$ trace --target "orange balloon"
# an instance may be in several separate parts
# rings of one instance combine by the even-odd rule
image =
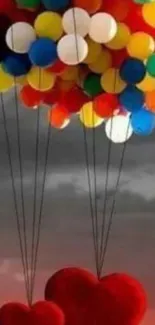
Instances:
[[[92,14],[98,11],[100,8],[102,4],[102,0],[73,0],[73,3],[75,7],[79,7],[84,9],[90,14]]]
[[[145,101],[147,108],[151,111],[155,113],[155,90],[153,90],[153,91],[145,93]]]
[[[57,105],[50,110],[49,109],[48,115],[48,119],[50,124],[54,127],[59,129],[62,128],[65,122],[65,121],[69,119],[69,114],[66,108],[59,104],[57,104]]]

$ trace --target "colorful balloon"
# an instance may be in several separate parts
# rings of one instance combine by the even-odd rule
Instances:
[[[61,17],[58,13],[46,11],[37,16],[37,17],[34,23],[34,27],[37,35],[39,37],[46,37],[51,39],[55,41],[59,40],[63,34],[62,18]],[[54,28],[50,28],[53,26],[54,26]]]
[[[30,86],[35,89],[41,91],[47,91],[50,89],[52,89],[55,83],[56,77],[55,75],[51,73],[44,69],[39,68],[34,66],[34,68],[33,66],[27,76],[27,80]]]
[[[153,2],[149,3],[145,3],[143,6],[142,11],[143,17],[146,23],[152,27],[155,28],[155,3]]]
[[[43,100],[43,94],[40,92],[34,89],[28,85],[25,85],[21,90],[19,96],[20,98],[22,103],[27,107],[35,109],[40,105]]]
[[[153,54],[150,56],[149,57],[147,61],[146,66],[147,72],[148,72],[150,76],[155,77],[155,54]]]
[[[155,78],[151,76],[147,73],[146,73],[145,77],[141,82],[136,85],[139,89],[145,92],[153,91],[155,88]]]
[[[66,6],[67,8],[69,4],[69,0],[41,0],[42,4],[44,5],[47,10],[49,10],[58,11],[66,8]]]
[[[80,0],[74,0],[74,2],[73,3],[75,7],[79,7],[84,9],[85,10],[90,14],[92,14],[96,12],[100,9],[102,2],[102,0],[84,0],[86,1]]]
[[[122,64],[120,70],[120,75],[123,81],[124,80],[126,83],[131,84],[135,84],[140,82],[144,79],[146,72],[146,68],[143,62],[138,59],[134,58],[127,58]]]
[[[70,114],[76,113],[80,111],[81,107],[86,103],[90,101],[89,97],[84,93],[83,92],[80,88],[76,87],[73,87],[65,93],[63,94],[62,95],[60,99],[60,103],[65,107]]]
[[[96,74],[91,74],[89,75],[88,75],[86,79],[84,81],[83,87],[85,92],[90,96],[93,97],[103,92],[101,85],[100,78],[100,76]]]
[[[134,112],[140,109],[144,106],[144,102],[145,98],[144,93],[133,85],[128,85],[125,89],[119,96],[119,100],[121,105],[127,110],[131,112]]]
[[[87,56],[88,52],[88,46],[86,41],[80,35],[76,34],[68,34],[70,35],[66,35],[63,37],[61,39],[58,43],[57,49],[58,55],[60,60],[66,64],[71,65],[76,65],[83,62]]]
[[[131,123],[134,133],[138,135],[145,136],[149,135],[154,131],[155,127],[155,114],[147,110],[143,109],[144,110],[140,110],[132,114],[131,119]]]
[[[87,36],[86,40],[88,47],[88,53],[86,59],[85,58],[84,63],[89,64],[90,64],[96,61],[100,54],[101,54],[102,50],[102,45],[98,43],[95,42],[88,37]]]
[[[114,94],[118,94],[122,92],[125,88],[126,87],[126,83],[121,79],[120,75],[119,70],[114,68],[110,68],[102,75],[101,80],[101,85],[103,90],[108,93]]]
[[[137,59],[144,60],[150,55],[154,52],[155,48],[155,44],[154,40],[150,35],[143,32],[138,32],[131,35],[127,48],[128,54],[132,57],[139,58]],[[138,46],[138,44],[141,44],[141,46]]]
[[[146,92],[145,95],[145,103],[147,108],[151,111],[155,113],[155,90],[154,90],[150,92]]]
[[[40,1],[42,0],[16,0],[16,3],[21,7],[29,9],[35,9],[40,5]]]
[[[102,74],[112,66],[112,56],[108,49],[103,49],[102,51],[97,58],[96,61],[93,62],[89,64],[89,69],[93,72],[98,74]]]
[[[110,49],[115,50],[119,50],[125,48],[128,44],[131,35],[129,27],[126,24],[122,23],[118,23],[117,26],[117,30],[116,34],[112,40],[110,42],[106,43],[106,46]]]
[[[105,131],[107,136],[112,142],[117,143],[123,143],[127,141],[132,136],[133,132],[132,127],[130,122],[130,118],[129,116],[117,115],[107,120],[105,124]]]
[[[104,118],[108,118],[114,115],[117,111],[119,106],[119,102],[117,96],[112,94],[102,93],[104,94],[102,94],[98,96],[94,99],[94,110],[97,115],[102,117]]]
[[[114,18],[110,15],[106,13],[97,13],[91,17],[90,29],[89,30],[89,35],[92,40],[98,43],[103,44],[107,43],[112,40],[115,36],[117,32],[117,24]]]
[[[12,76],[5,72],[1,64],[0,66],[0,92],[6,92],[12,88],[14,84],[15,80],[14,80],[13,76]]]
[[[88,34],[90,26],[91,19],[87,11],[81,8],[73,7],[75,8],[71,8],[66,11],[63,16],[62,23],[64,31],[68,34],[72,34],[76,33],[81,36],[84,37]]]
[[[7,30],[6,37],[6,42],[9,48],[13,51],[19,53],[26,53],[29,51],[31,44],[35,41],[36,37],[35,31],[31,25],[27,23],[23,22],[19,22],[14,24]]]
[[[93,105],[93,101],[92,103],[91,101],[87,103],[82,106],[79,116],[81,123],[87,128],[95,128],[99,126],[103,123],[104,119],[101,117],[100,117],[95,113]]]
[[[30,70],[31,68],[31,63],[27,54],[24,54],[12,53],[5,59],[2,65],[2,66],[7,73],[15,77],[26,75]]]
[[[40,38],[35,41],[34,41],[29,50],[29,57],[33,65],[41,67],[46,67],[50,65],[56,61],[57,59],[57,50],[56,43],[50,39],[46,38]]]
[[[63,128],[64,124],[65,126],[67,121],[69,124],[69,114],[66,108],[62,106],[62,105],[58,103],[58,104],[51,109],[48,113],[48,119],[50,124],[54,127],[59,129]]]

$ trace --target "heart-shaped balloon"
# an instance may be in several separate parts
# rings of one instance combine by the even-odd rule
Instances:
[[[66,325],[86,325],[84,324],[95,325],[107,324],[110,325],[139,325],[146,311],[146,298],[144,290],[138,281],[127,275],[123,274],[114,274],[104,277],[99,282],[94,275],[84,270],[76,268],[66,268],[68,269],[61,270],[52,276],[48,281],[45,290],[45,300],[52,300],[61,307],[64,312],[66,320]]]
[[[3,325],[57,325],[64,325],[65,321],[65,318],[63,313],[61,309],[54,303],[45,301],[41,301],[36,303],[30,308],[22,304],[16,303],[10,303],[6,304],[1,308],[0,313],[0,324]]]
[[[92,293],[98,282],[97,278],[89,272],[85,270],[77,268],[68,268],[61,270],[54,274],[48,281],[45,290],[45,300],[52,300],[61,307],[64,312],[66,321],[66,325],[86,325],[85,320],[87,312],[87,306],[89,298],[92,294]]]

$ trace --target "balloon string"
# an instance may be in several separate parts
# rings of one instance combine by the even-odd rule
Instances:
[[[37,107],[37,114],[36,133],[36,138],[35,153],[35,157],[34,176],[34,185],[33,204],[33,214],[32,227],[32,233],[31,252],[31,256],[30,269],[31,273],[30,278],[30,300],[32,305],[33,293],[33,288],[32,290],[33,284],[33,272],[34,264],[35,246],[36,227],[37,217],[36,215],[37,211],[36,212],[37,204],[37,192],[38,194],[37,187],[37,182],[39,163],[39,144],[40,118],[40,107]],[[41,76],[40,69],[39,70],[39,89],[40,87],[40,80]]]
[[[92,227],[93,239],[95,255],[95,260],[97,275],[99,275],[98,264],[98,250],[97,231],[97,225],[95,221],[97,220],[95,220],[97,217],[97,203],[95,203],[95,214],[94,216],[93,201],[91,183],[91,178],[89,166],[89,156],[88,152],[87,133],[86,128],[83,123],[84,144],[85,157],[87,176],[89,192],[90,211],[91,217]],[[78,64],[80,62],[79,55],[78,45],[77,32],[76,22],[75,9],[73,5],[73,20],[74,26],[75,42],[77,59]],[[96,196],[96,158],[94,158],[93,162],[94,162],[94,190]],[[95,147],[95,133],[93,133],[93,151]],[[83,110],[82,109],[83,120],[85,120],[85,118]],[[80,74],[79,76],[79,83],[80,81]],[[93,156],[94,157],[95,157],[95,155]]]
[[[31,291],[31,302],[32,304],[34,289],[35,281],[37,265],[38,255],[40,241],[40,237],[41,227],[43,216],[44,199],[45,193],[45,188],[47,176],[47,172],[48,162],[49,152],[51,136],[51,126],[49,122],[47,133],[46,145],[45,154],[45,160],[43,176],[42,190],[41,195],[39,212],[38,217],[38,225],[36,239],[36,246],[34,254],[33,264],[32,273],[32,277],[31,286],[32,284]]]
[[[108,152],[106,168],[106,176],[104,192],[104,196],[103,211],[102,216],[101,233],[100,245],[99,260],[100,265],[99,267],[99,271],[101,277],[101,265],[102,257],[104,246],[105,231],[106,219],[107,206],[108,196],[108,186],[109,182],[110,166],[111,160],[112,142],[110,139],[111,139],[113,127],[113,116],[111,119],[110,134],[110,138],[108,141]],[[117,70],[116,73],[114,75],[114,94],[115,92],[117,80]]]
[[[102,274],[103,267],[107,251],[110,234],[112,226],[113,218],[115,213],[115,209],[116,203],[117,195],[119,188],[120,180],[122,172],[124,161],[125,154],[127,146],[127,141],[125,141],[123,145],[122,153],[120,163],[119,169],[118,176],[114,193],[112,206],[109,221],[108,228],[106,237],[105,242],[104,248],[101,259],[100,270],[100,274]],[[126,140],[127,140],[130,123],[130,119],[127,127]]]
[[[16,191],[15,181],[14,176],[12,159],[11,152],[11,148],[8,130],[7,125],[7,119],[5,111],[5,106],[3,96],[4,95],[0,94],[1,99],[1,103],[3,120],[4,129],[6,142],[6,147],[9,165],[10,173],[12,187],[14,206],[16,219],[17,229],[19,241],[20,250],[22,262],[24,277],[25,281],[25,288],[26,292],[27,300],[29,300],[29,289],[27,279],[27,273],[25,259],[24,251],[23,246],[21,230],[20,219],[18,205],[18,201]]]
[[[24,245],[23,243],[24,248],[23,248],[25,256],[25,259],[26,279],[25,279],[27,283],[27,299],[29,304],[29,287],[28,262],[27,240],[27,230],[26,221],[25,208],[24,191],[23,172],[23,165],[21,149],[21,137],[20,126],[19,109],[18,94],[17,90],[16,77],[14,77],[14,81],[15,85],[14,90],[15,103],[16,113],[17,135],[18,150],[19,166],[20,179],[21,199],[22,212],[23,224],[23,230],[24,236],[23,234],[24,240],[23,238]],[[13,26],[11,29],[11,37],[12,47],[14,50],[14,39]]]

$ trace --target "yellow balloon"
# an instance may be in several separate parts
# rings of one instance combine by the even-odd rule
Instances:
[[[104,49],[99,56],[96,61],[90,64],[89,65],[89,69],[95,73],[103,74],[101,73],[103,73],[112,66],[112,58],[111,54],[108,50]]]
[[[146,23],[152,27],[155,28],[155,2],[151,2],[153,3],[147,3],[143,5],[142,12],[143,17]]]
[[[95,42],[91,39],[88,36],[86,39],[88,46],[88,54],[85,60],[84,59],[84,63],[89,64],[96,61],[98,57],[101,53],[102,52],[102,48],[101,44]]]
[[[88,102],[81,108],[79,116],[80,120],[85,127],[90,128],[94,128],[102,124],[104,120],[104,119],[100,117],[94,112],[93,107],[93,102]]]
[[[50,90],[54,86],[56,78],[56,76],[50,72],[44,69],[39,68],[34,66],[27,75],[27,80],[31,87],[37,90],[44,91],[42,92]]]
[[[119,70],[114,68],[110,68],[102,75],[101,80],[101,85],[104,91],[108,93],[114,94],[118,94],[122,92],[125,88],[126,87],[126,83],[121,79],[119,72]]]
[[[136,32],[131,35],[127,48],[128,54],[132,57],[133,57],[137,58],[141,60],[145,60],[148,56],[154,52],[155,48],[155,43],[153,37],[150,36],[150,35],[143,32]]]
[[[38,36],[41,37],[47,37],[55,41],[59,40],[63,34],[62,19],[60,15],[54,12],[48,11],[50,12],[44,12],[39,15],[38,16],[35,21],[34,26],[35,29]]]
[[[79,68],[76,66],[68,66],[60,75],[59,73],[59,77],[63,80],[68,81],[74,81],[78,80],[79,74]]]
[[[16,77],[16,83],[22,86],[26,85],[27,83],[27,78],[24,74],[24,76]]]
[[[0,66],[0,92],[6,92],[13,87],[15,80],[15,78],[8,74],[4,71],[1,65]]]
[[[130,30],[126,24],[122,23],[118,23],[117,26],[117,32],[115,36],[110,42],[106,43],[106,46],[111,49],[114,50],[118,50],[122,49],[126,47],[130,39],[130,34],[131,36]]]
[[[155,78],[151,77],[148,73],[146,73],[145,78],[144,77],[143,81],[136,85],[137,87],[138,88],[143,91],[145,92],[149,92],[155,90]]]

